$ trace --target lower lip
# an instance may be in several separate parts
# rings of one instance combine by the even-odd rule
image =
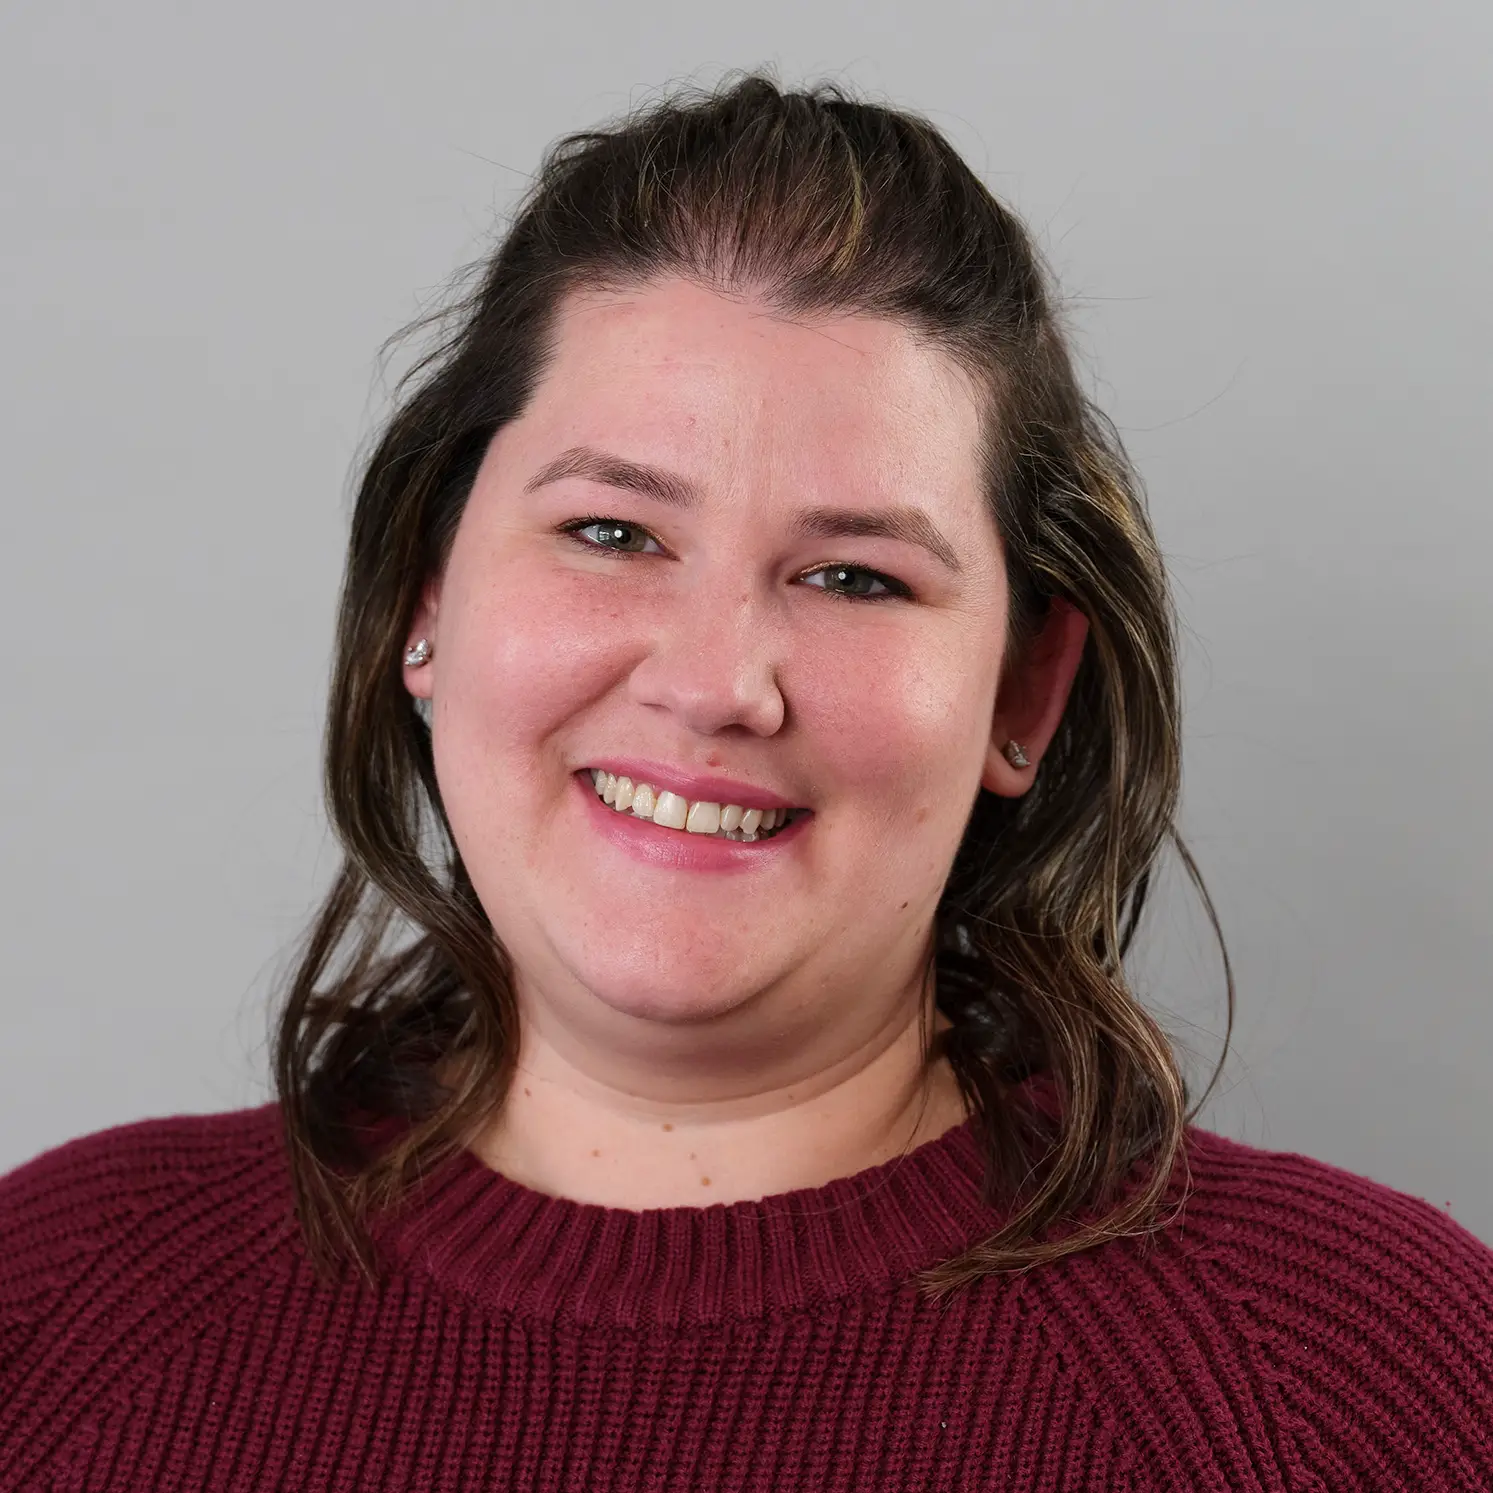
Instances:
[[[700,871],[742,871],[778,862],[796,843],[814,816],[810,813],[802,814],[768,839],[751,842],[741,842],[659,826],[628,811],[619,811],[606,804],[596,791],[589,769],[572,776],[585,801],[585,808],[597,831],[636,860],[664,869]]]

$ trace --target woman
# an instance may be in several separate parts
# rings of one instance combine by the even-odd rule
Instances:
[[[327,736],[327,798],[347,856],[289,988],[276,1040],[277,1103],[248,1111],[141,1121],[57,1147],[2,1182],[0,1489],[1468,1489],[1493,1487],[1493,1253],[1427,1204],[1313,1160],[1240,1146],[1199,1129],[1167,1040],[1128,990],[1121,963],[1175,815],[1179,774],[1178,678],[1167,584],[1139,494],[1114,435],[1081,395],[1029,239],[926,122],[823,90],[794,95],[757,76],[563,142],[389,424],[365,472],[352,527]]]

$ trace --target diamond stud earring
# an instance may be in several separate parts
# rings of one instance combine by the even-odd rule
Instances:
[[[1011,765],[1020,768],[1029,766],[1029,760],[1020,744],[1013,740],[1009,740],[1003,748],[1003,753]]]
[[[426,663],[431,655],[432,649],[428,639],[422,637],[405,652],[404,659],[405,665],[409,667],[419,667]]]

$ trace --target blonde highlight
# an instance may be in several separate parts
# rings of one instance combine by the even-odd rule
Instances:
[[[405,693],[399,664],[423,584],[440,570],[478,465],[495,432],[522,411],[546,363],[556,310],[570,291],[682,273],[710,286],[751,289],[792,315],[855,311],[899,320],[947,351],[985,390],[987,499],[1008,556],[1010,655],[1019,654],[1056,600],[1084,613],[1089,639],[1058,733],[1022,799],[977,798],[929,930],[932,998],[949,1025],[928,1046],[953,1067],[986,1157],[986,1192],[1006,1216],[1000,1231],[919,1278],[935,1298],[995,1272],[1017,1272],[1167,1223],[1166,1199],[1185,1174],[1189,1093],[1168,1038],[1131,990],[1124,967],[1162,850],[1175,848],[1223,945],[1216,912],[1176,824],[1182,773],[1176,619],[1140,484],[1112,427],[1080,392],[1045,273],[1026,232],[927,121],[826,86],[794,93],[755,73],[706,93],[681,95],[555,145],[500,245],[436,321],[437,343],[414,367],[362,473],[348,546],[327,719],[324,791],[345,862],[308,932],[276,1023],[273,1064],[301,1230],[319,1270],[350,1258],[371,1278],[378,1270],[367,1227],[499,1108],[513,1076],[519,1036],[511,967],[454,846],[435,775],[429,727]],[[374,1146],[369,1128],[392,1116],[397,1132]],[[1223,950],[1231,1034],[1234,978]]]

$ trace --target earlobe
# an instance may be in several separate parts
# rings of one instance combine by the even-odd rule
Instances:
[[[1053,597],[1041,628],[1022,658],[1013,664],[999,685],[991,739],[981,786],[1001,796],[1019,797],[1030,788],[1042,756],[1055,735],[1080,664],[1089,629],[1088,618],[1064,598]]]
[[[433,583],[426,587],[411,624],[410,633],[403,650],[404,681],[409,693],[418,698],[430,698],[432,691],[430,672],[425,667],[433,656],[435,649],[434,641],[437,591]]]
[[[993,737],[980,786],[1000,796],[1018,797],[1024,794],[1034,781],[1036,766],[1041,754],[1031,743],[1031,750],[1013,737],[999,742]]]
[[[434,651],[430,640],[423,635],[414,639],[403,651],[404,681],[405,687],[414,698],[431,699],[433,692],[432,672],[426,667]]]

